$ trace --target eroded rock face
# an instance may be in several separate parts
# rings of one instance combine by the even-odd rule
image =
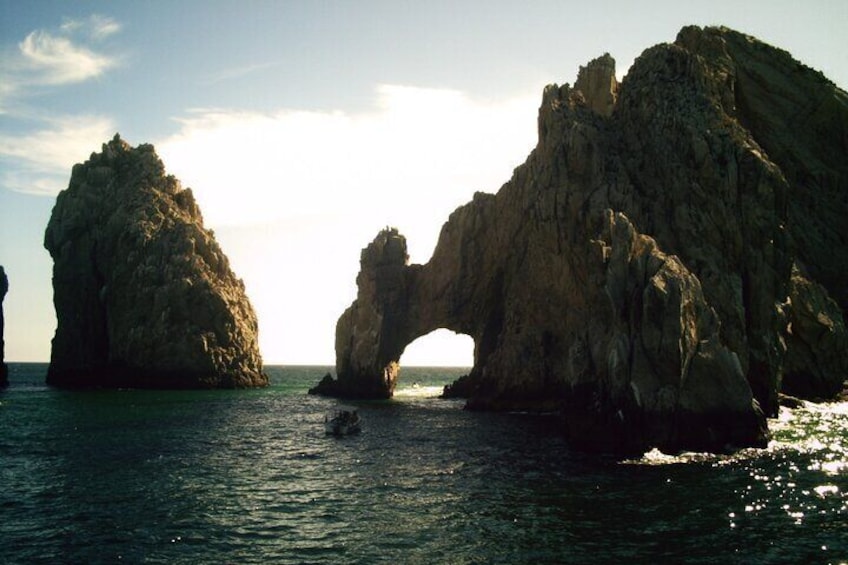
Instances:
[[[603,116],[609,117],[614,110],[617,98],[619,85],[615,75],[615,60],[606,52],[604,55],[591,61],[584,67],[580,67],[574,87],[574,91],[583,95],[585,103],[593,110]]]
[[[764,445],[767,440],[766,414],[775,414],[786,358],[789,323],[798,302],[816,313],[824,302],[816,298],[789,300],[792,264],[798,258],[823,292],[832,292],[836,306],[847,284],[848,269],[835,269],[803,239],[812,233],[831,243],[848,241],[845,224],[835,221],[846,213],[846,136],[848,124],[844,92],[785,53],[725,28],[684,28],[675,42],[646,49],[619,86],[608,55],[586,65],[575,87],[551,85],[545,89],[538,119],[539,144],[496,195],[479,194],[449,217],[430,262],[407,266],[402,253],[391,253],[387,264],[364,259],[384,256],[389,240],[396,249],[406,249],[401,234],[384,230],[364,252],[357,299],[339,320],[336,339],[337,380],[326,380],[317,390],[345,396],[378,389],[376,396],[391,396],[401,353],[408,343],[438,327],[472,336],[475,343],[474,368],[461,385],[470,408],[560,410],[569,438],[586,448],[628,452],[650,448],[720,450],[729,445]],[[815,133],[792,134],[805,124],[793,121],[797,112],[815,115]],[[793,336],[809,336],[821,329],[796,321]],[[848,246],[834,250],[836,265],[844,261]],[[814,357],[795,356],[793,363],[806,368]],[[830,351],[839,351],[841,341],[830,339]],[[792,205],[801,191],[806,205]],[[827,314],[835,321],[841,306]]]
[[[2,303],[8,291],[8,280],[3,266],[0,266],[0,387],[8,386],[8,368],[5,362],[4,320],[3,306]]]
[[[354,304],[338,319],[336,331],[336,350],[343,353],[338,356],[339,365],[337,372],[351,377],[337,382],[329,378],[309,392],[351,397],[372,398],[388,398],[392,396],[398,375],[399,366],[397,362],[408,341],[400,329],[407,326],[406,315],[407,311],[408,259],[406,240],[394,229],[387,228],[361,253],[361,270],[357,278],[358,297]]]
[[[257,320],[240,280],[234,276],[211,231],[204,229],[201,214],[190,189],[182,189],[175,177],[165,175],[164,167],[151,145],[130,146],[117,136],[86,162],[74,166],[68,188],[59,194],[43,241],[53,260],[54,302],[58,324],[52,347],[48,384],[65,387],[118,386],[169,388],[253,387],[267,385],[258,348]]]
[[[845,382],[848,378],[848,331],[844,321],[843,312],[821,284],[812,281],[795,268],[790,281],[789,323],[786,330],[787,355],[785,364],[782,391],[792,396],[814,400],[824,400],[833,399],[845,389]]]

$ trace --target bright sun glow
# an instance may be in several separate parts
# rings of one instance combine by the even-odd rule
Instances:
[[[443,223],[454,209],[471,199],[475,191],[496,192],[525,158],[535,142],[536,94],[503,101],[479,102],[455,91],[384,85],[378,88],[374,110],[359,114],[282,110],[272,114],[219,110],[196,110],[179,120],[181,131],[154,144],[169,171],[194,191],[208,227],[213,228],[237,275],[244,279],[249,296],[259,316],[261,349],[266,362],[324,363],[333,361],[335,322],[356,296],[355,280],[360,252],[384,226],[396,226],[407,238],[412,263],[428,261]],[[438,336],[411,347],[403,362],[411,364],[470,365],[474,344],[451,345]]]
[[[534,116],[538,102],[536,95],[493,103],[475,102],[459,92],[385,85],[378,88],[376,110],[351,116],[340,112],[312,112],[284,110],[268,114],[221,110],[196,110],[178,121],[182,127],[177,134],[155,144],[170,171],[195,190],[210,225],[251,225],[288,218],[319,215],[405,216],[414,208],[414,216],[451,209],[469,199],[475,190],[496,191],[528,153],[535,138]]]

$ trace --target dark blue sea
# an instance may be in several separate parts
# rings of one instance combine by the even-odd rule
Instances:
[[[273,385],[263,390],[167,392],[133,390],[66,392],[44,386],[45,364],[11,364],[11,387],[0,393],[0,563],[317,563],[458,563],[848,563],[848,404],[812,405],[781,412],[770,448],[726,456],[688,454],[672,458],[653,451],[639,460],[625,461],[573,452],[559,434],[556,417],[521,414],[472,413],[462,410],[462,402],[437,399],[442,386],[463,373],[463,369],[405,368],[394,400],[358,403],[364,427],[357,437],[325,437],[323,417],[336,401],[305,394],[330,369],[326,367],[267,367]]]

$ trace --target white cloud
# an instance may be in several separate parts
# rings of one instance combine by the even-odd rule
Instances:
[[[262,63],[255,63],[237,67],[228,68],[217,72],[209,76],[203,81],[206,85],[210,85],[241,78],[259,71],[267,70],[277,66],[278,63],[268,62]]]
[[[26,133],[0,132],[0,181],[4,188],[29,193],[53,195],[65,187],[72,165],[83,160],[95,149],[115,133],[115,125],[110,118],[95,115],[63,116],[56,117],[27,105],[23,112],[20,107],[9,113],[9,105],[13,107],[39,87],[53,87],[82,82],[98,77],[119,64],[119,58],[92,50],[85,42],[98,42],[120,31],[121,25],[114,19],[98,15],[82,19],[67,19],[57,30],[49,31],[41,29],[30,32],[13,50],[6,46],[5,56],[0,59],[0,114],[10,113],[26,122],[29,129]]]
[[[115,134],[115,125],[111,119],[101,116],[73,116],[47,120],[46,127],[29,133],[17,135],[0,134],[0,158],[4,164],[0,182],[5,187],[17,191],[35,194],[53,195],[66,188],[72,165],[84,160],[105,141]]]
[[[84,47],[74,44],[69,38],[58,36],[39,30],[30,33],[18,46],[26,65],[27,70],[33,74],[30,78],[35,84],[58,85],[81,82],[98,76],[116,65],[116,60],[106,55],[96,53]]]
[[[77,33],[83,33],[95,41],[99,41],[104,39],[119,32],[122,28],[121,24],[112,18],[98,14],[94,14],[84,19],[66,19],[59,29],[68,34]]]
[[[196,109],[178,120],[182,129],[176,134],[155,144],[168,170],[194,189],[210,225],[236,225],[259,224],[306,216],[338,217],[354,214],[381,224],[440,225],[454,208],[469,200],[476,190],[495,192],[511,175],[512,169],[523,161],[535,142],[535,115],[539,96],[533,95],[498,101],[477,101],[457,91],[386,85],[378,87],[374,110],[357,114],[290,110],[262,113],[216,109]]]
[[[477,190],[496,192],[535,145],[538,93],[509,100],[477,101],[457,91],[383,85],[377,89],[374,107],[369,112],[353,113],[285,110],[269,113],[200,108],[179,119],[180,132],[154,144],[167,170],[193,189],[208,227],[212,227],[236,274],[244,279],[247,292],[259,316],[261,349],[266,362],[319,363],[333,362],[335,321],[355,297],[360,252],[386,224],[398,227],[407,239],[412,262],[428,261],[442,225],[456,207],[469,201]],[[474,346],[467,338],[445,339],[445,333],[411,347],[408,362],[469,364]]]
[[[34,30],[17,44],[17,49],[0,59],[0,114],[7,113],[10,100],[26,96],[34,87],[57,86],[83,82],[97,77],[120,64],[120,57],[94,50],[85,42],[98,42],[120,31],[121,25],[113,19],[95,15],[83,20],[67,20],[57,31]]]

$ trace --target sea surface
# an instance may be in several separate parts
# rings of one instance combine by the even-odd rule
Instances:
[[[725,456],[686,454],[672,458],[653,451],[635,461],[574,453],[559,434],[556,417],[466,412],[459,401],[437,399],[442,386],[465,372],[464,368],[403,368],[397,396],[391,401],[355,402],[364,421],[361,435],[339,438],[325,436],[322,417],[337,401],[306,395],[329,367],[267,367],[272,386],[260,390],[168,392],[131,390],[72,392],[45,387],[46,364],[10,364],[11,387],[0,393],[0,563],[364,563],[741,563],[848,563],[848,404],[812,405],[782,412],[772,424],[774,439],[769,448]]]

